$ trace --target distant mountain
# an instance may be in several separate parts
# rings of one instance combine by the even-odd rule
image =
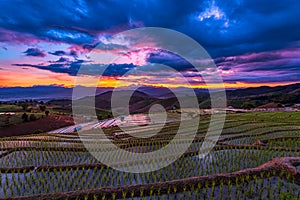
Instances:
[[[168,98],[172,96],[173,96],[173,95],[170,89],[163,87],[155,87],[146,86],[138,88],[138,90],[144,93],[152,96],[158,98]]]
[[[226,90],[228,105],[236,108],[251,107],[259,107],[263,106],[267,107],[278,106],[291,106],[297,103],[300,103],[300,83],[290,85],[271,87],[265,86],[254,88],[250,88],[231,90]],[[132,112],[146,112],[152,105],[157,103],[163,105],[168,109],[175,105],[178,105],[178,101],[175,95],[175,92],[178,97],[184,97],[189,98],[189,93],[190,89],[182,87],[178,88],[170,89],[162,87],[152,87],[147,86],[143,87],[140,87],[135,91],[130,99],[130,108]],[[5,88],[0,88],[0,101],[15,101],[29,99],[49,101],[50,99],[53,104],[70,105],[72,94],[72,88],[65,88],[65,87],[50,85],[52,86],[37,86],[26,88],[21,87]],[[97,88],[95,99],[96,105],[99,109],[110,110],[111,106],[111,99],[113,88]],[[204,89],[193,89],[198,98],[199,104],[201,108],[210,108],[210,102],[208,90]],[[113,92],[119,95],[118,98],[123,100],[130,92],[130,88],[118,88]],[[94,98],[92,97],[86,97],[89,88],[85,87],[79,87],[83,91],[81,95],[76,98],[79,100],[83,100],[86,98]],[[54,98],[57,101],[53,101]]]
[[[298,84],[293,84],[289,85],[272,87],[267,86],[248,88],[243,89],[229,90],[227,91],[227,95],[229,98],[253,96],[266,96],[282,94],[300,94],[300,83],[296,83]]]
[[[14,87],[0,88],[0,101],[14,101],[31,100],[29,99],[35,100],[42,101],[47,101],[55,99],[72,99],[72,94],[73,88],[68,88],[60,86],[54,85],[50,85],[48,86],[44,86],[22,87]],[[148,95],[156,98],[160,98],[164,99],[174,97],[173,93],[170,89],[163,87],[153,87],[146,86],[138,88],[138,91],[142,92]],[[190,89],[182,87],[178,88],[174,88],[171,90],[175,91],[178,96],[185,96]],[[82,89],[81,96],[76,97],[79,99],[89,95],[89,93],[84,91],[88,91],[89,87],[77,86]],[[96,95],[99,94],[112,91],[114,88],[97,88]],[[203,89],[194,89],[196,94],[203,93],[207,93],[207,90]],[[126,88],[120,88],[116,91],[127,90]]]
[[[122,91],[118,90],[120,91],[114,91],[114,95],[116,95],[117,99],[123,100],[126,99],[130,99],[129,102],[129,107],[130,113],[147,112],[152,105],[158,103],[162,105],[167,109],[171,109],[172,106],[177,103],[177,99],[175,98],[169,98],[163,99],[149,95],[143,92],[137,90],[132,93],[134,94],[130,95],[132,91],[128,91],[124,90]],[[111,102],[113,91],[109,91],[95,96],[95,104],[96,108],[104,110],[111,110]],[[117,102],[116,107],[115,109],[119,111],[121,114],[124,110],[124,106],[117,104],[120,102]],[[79,100],[77,101],[83,101],[93,97],[86,97]]]
[[[272,107],[291,106],[295,104],[300,103],[300,83],[296,83],[298,84],[294,84],[282,86],[270,87],[266,86],[254,88],[239,89],[235,90],[227,91],[228,105],[238,108],[245,106],[255,107],[264,108],[262,107],[268,108]]]
[[[141,87],[137,89],[151,96],[164,99],[169,98],[175,97],[175,93],[176,95],[177,96],[181,96],[179,97],[185,96],[190,94],[191,90],[190,88],[181,87],[169,89],[170,88],[160,87],[152,87],[149,86],[145,87]],[[192,90],[194,90],[195,94],[199,95],[202,94],[208,94],[208,90],[206,89],[200,89],[196,88]]]
[[[29,99],[36,100],[41,100],[46,101],[52,99],[70,99],[72,95],[72,89],[59,86],[55,86],[51,85],[49,86],[43,86],[23,87],[16,87],[4,88],[0,88],[0,101],[14,101],[27,100],[25,99],[31,100]]]
[[[14,87],[0,88],[0,101],[17,101],[30,100],[47,101],[55,99],[72,99],[72,96],[73,88],[68,88],[60,86],[52,85],[48,85],[50,86],[44,86],[22,87]],[[97,90],[96,94],[99,94],[113,89],[111,88],[97,88]],[[78,86],[84,91],[88,88],[86,87]],[[82,96],[77,97],[80,98],[84,97],[85,93],[83,91]]]

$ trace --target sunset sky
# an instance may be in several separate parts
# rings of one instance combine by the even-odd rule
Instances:
[[[152,63],[159,63],[168,64],[186,77],[193,87],[203,87],[203,82],[194,74],[189,63],[168,52],[154,48],[136,46],[125,38],[119,41],[111,40],[111,36],[126,30],[141,27],[162,27],[178,31],[187,35],[203,46],[214,60],[227,88],[251,87],[265,85],[272,86],[300,82],[300,0],[275,0],[189,1],[159,0],[139,1],[100,1],[64,0],[58,1],[0,1],[0,87],[11,87],[18,86],[29,87],[35,85],[62,85],[66,87],[72,87],[80,65],[86,65],[96,62],[89,57],[89,52],[96,46],[99,54],[118,55],[119,59],[111,64],[101,80],[100,87],[110,87],[120,80],[120,86],[129,86],[134,83],[121,76],[127,71]],[[160,78],[166,71],[157,69],[152,73],[145,73],[130,77],[130,80],[135,80],[137,84],[174,87],[184,86],[168,73],[168,79]],[[104,62],[98,65],[108,64]]]

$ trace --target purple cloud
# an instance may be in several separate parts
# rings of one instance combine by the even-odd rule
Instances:
[[[56,62],[55,60],[56,63],[67,62],[69,61],[69,59],[64,57],[60,57]]]
[[[215,59],[218,68],[222,74],[225,81],[232,82],[240,81],[247,82],[264,82],[291,81],[300,81],[300,48],[288,48],[275,51],[269,51],[257,53],[246,54],[237,56],[223,57]]]
[[[40,57],[44,57],[46,56],[45,52],[37,48],[29,48],[24,52],[23,53],[27,56]]]
[[[57,50],[59,51],[49,52],[48,52],[49,54],[57,56],[68,56],[77,57],[78,55],[78,54],[75,50],[71,50],[68,52],[61,50]]]

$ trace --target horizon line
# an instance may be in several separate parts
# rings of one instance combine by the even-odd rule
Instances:
[[[300,84],[300,82],[280,83],[282,82],[278,83],[257,83],[247,84],[250,85],[244,84],[243,86],[237,87],[229,87],[225,86],[230,84],[233,85],[238,85],[236,84],[226,83],[222,84],[224,85],[224,89],[244,89],[249,88],[268,87],[272,87],[285,86],[289,85]],[[53,86],[56,87],[67,88],[71,89],[75,87],[82,87],[91,88],[92,86],[77,85],[77,86],[72,85],[70,86],[58,84],[51,84],[47,85],[41,85],[23,86],[19,85],[15,86],[0,86],[0,89],[11,88],[24,88],[43,87],[49,87]],[[166,86],[162,85],[164,84],[161,84],[157,85],[142,85],[138,87],[144,87],[163,88],[184,88],[203,89],[222,89],[222,87],[214,87],[208,88],[207,85],[195,86],[190,87],[182,86],[176,86],[170,87],[170,85]],[[132,86],[130,85],[128,86],[122,86],[118,87],[108,86],[97,86],[97,88],[102,88],[106,89],[111,88],[129,88]],[[219,85],[221,84],[216,84]]]

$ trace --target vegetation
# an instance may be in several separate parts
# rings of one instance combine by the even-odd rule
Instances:
[[[0,127],[7,126],[5,127],[9,126],[19,124],[23,122],[34,121],[45,117],[50,115],[50,113],[54,114],[65,115],[70,115],[71,111],[71,109],[69,108],[65,108],[65,105],[55,104],[51,104],[45,103],[42,101],[28,100],[24,100],[26,101],[6,102],[0,102]]]
[[[300,112],[259,113],[242,113],[228,114],[225,125],[218,143],[211,152],[199,160],[198,154],[208,127],[210,116],[206,115],[202,116],[197,135],[189,150],[175,162],[168,166],[156,171],[143,174],[128,173],[117,171],[98,162],[85,148],[81,142],[82,138],[89,143],[95,143],[93,137],[94,131],[86,131],[80,138],[76,133],[54,134],[36,132],[36,134],[14,137],[8,137],[0,139],[0,174],[2,178],[0,184],[0,198],[6,197],[29,198],[43,198],[35,195],[48,195],[47,199],[100,199],[300,199],[300,145],[299,141]],[[161,131],[150,139],[133,138],[126,134],[112,140],[115,144],[124,149],[138,153],[154,151],[163,147],[173,138],[179,126],[179,122],[167,122]],[[159,159],[148,157],[138,162],[154,165],[164,159],[168,159],[172,153],[163,156]],[[154,125],[132,129],[142,134],[152,129]],[[121,130],[117,127],[112,127],[105,130],[106,135],[109,136]],[[127,162],[119,165],[131,166],[138,163]],[[168,117],[178,117],[179,113],[170,113]],[[181,142],[185,142],[183,137]]]

